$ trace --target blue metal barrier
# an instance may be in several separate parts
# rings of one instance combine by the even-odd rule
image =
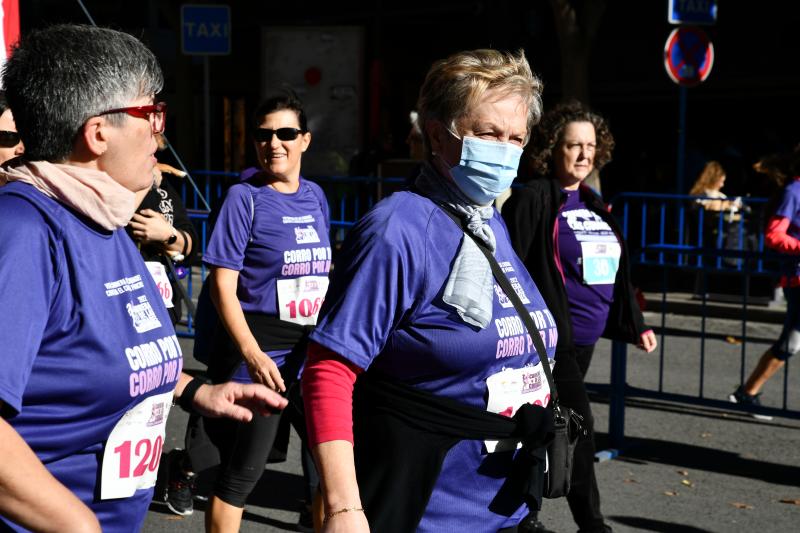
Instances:
[[[711,407],[745,411],[795,418],[800,418],[800,410],[788,406],[788,363],[785,368],[782,407],[754,409],[707,397],[705,393],[706,367],[705,343],[709,276],[727,276],[741,284],[738,293],[741,303],[741,337],[740,382],[746,378],[745,358],[747,343],[747,328],[751,281],[757,277],[777,279],[781,272],[781,264],[787,262],[797,263],[797,259],[766,250],[764,246],[764,231],[768,216],[766,212],[767,200],[760,198],[741,198],[741,208],[713,211],[706,207],[710,201],[721,201],[715,198],[670,194],[638,193],[623,193],[612,200],[613,213],[620,219],[623,235],[628,244],[631,265],[661,273],[661,303],[658,386],[654,389],[631,387],[627,382],[627,345],[619,342],[612,342],[611,385],[587,384],[589,389],[609,394],[610,400],[609,435],[612,447],[620,447],[624,441],[625,398],[643,397]],[[664,389],[664,365],[668,354],[665,332],[667,294],[673,291],[668,274],[692,272],[695,276],[694,291],[701,302],[701,319],[698,388],[697,395],[672,393]]]

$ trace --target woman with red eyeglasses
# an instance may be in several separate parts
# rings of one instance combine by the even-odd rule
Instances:
[[[0,90],[0,164],[1,164],[20,155],[24,152],[24,147],[19,137],[11,110],[8,105],[4,91]]]
[[[301,176],[301,160],[311,141],[305,113],[300,102],[292,95],[282,95],[265,100],[254,113],[253,136],[260,171],[229,189],[203,259],[210,268],[210,295],[219,318],[218,325],[212,337],[208,375],[216,383],[231,379],[243,383],[260,383],[284,395],[295,382],[305,357],[306,338],[314,325],[327,289],[331,255],[328,203],[320,187]],[[206,529],[214,532],[239,531],[245,501],[259,480],[279,429],[278,417],[241,422],[205,420],[209,436],[219,450],[222,464],[206,513]],[[301,513],[301,526],[309,527],[308,513]],[[294,419],[295,426],[303,434],[304,422]],[[304,467],[310,470],[314,466],[307,455]],[[292,407],[282,415],[298,414]]]
[[[208,416],[227,416],[245,421],[284,407],[286,400],[261,385],[231,383],[211,385],[182,373],[182,352],[167,310],[136,247],[123,230],[136,210],[135,195],[152,184],[157,134],[164,131],[165,105],[152,102],[164,83],[155,55],[134,37],[114,30],[61,24],[26,34],[5,65],[1,79],[27,153],[0,169],[0,314],[0,463],[0,530],[139,532],[151,502],[163,446],[167,416],[173,403]]]

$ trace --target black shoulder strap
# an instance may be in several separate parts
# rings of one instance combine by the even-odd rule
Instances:
[[[494,276],[500,286],[513,305],[529,333],[539,356],[547,380],[551,391],[551,397],[553,402],[557,401],[558,395],[544,344],[540,336],[539,331],[530,315],[502,269],[485,243],[470,233],[464,230],[461,218],[446,207],[441,205],[437,204],[462,230],[469,237],[473,240],[489,262]]]

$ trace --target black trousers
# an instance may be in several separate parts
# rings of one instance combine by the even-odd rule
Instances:
[[[571,488],[567,498],[569,506],[580,533],[590,533],[607,531],[600,508],[600,498],[594,468],[594,422],[589,400],[585,385],[584,378],[589,367],[595,345],[575,346],[575,358],[560,357],[555,366],[554,377],[560,400],[562,405],[570,407],[583,417],[584,426],[587,430],[587,435],[579,441],[575,449]]]

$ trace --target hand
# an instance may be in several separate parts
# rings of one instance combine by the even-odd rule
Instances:
[[[331,518],[322,526],[322,533],[331,533],[370,532],[369,525],[364,512],[360,511],[352,511],[339,514]]]
[[[247,365],[249,375],[254,383],[260,383],[273,390],[279,392],[285,392],[286,388],[283,379],[277,366],[270,357],[259,349],[253,355],[244,354],[244,359]]]
[[[133,229],[132,233],[135,240],[142,242],[155,242],[162,243],[168,239],[172,234],[174,230],[168,221],[159,213],[151,209],[145,209],[135,213],[131,220],[130,225]]]
[[[193,404],[196,410],[206,417],[226,417],[242,422],[249,422],[253,417],[254,413],[266,416],[284,408],[287,404],[287,399],[259,384],[246,384],[231,382],[217,385],[202,385],[196,392]]]
[[[650,353],[656,349],[657,345],[657,340],[653,330],[648,330],[641,334],[640,339],[640,343],[636,346],[640,349]]]

